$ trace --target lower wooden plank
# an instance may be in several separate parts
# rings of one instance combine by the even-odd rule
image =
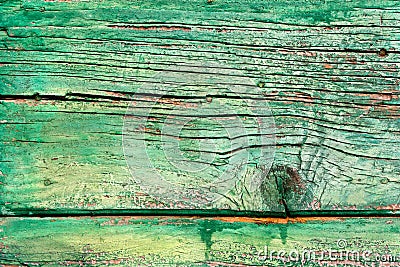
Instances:
[[[211,218],[181,217],[126,217],[52,217],[48,218],[8,217],[0,220],[0,266],[7,266],[399,266],[400,258],[400,218],[317,218],[275,219],[267,218],[263,219],[226,217]]]

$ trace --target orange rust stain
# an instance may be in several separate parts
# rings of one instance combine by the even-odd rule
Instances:
[[[105,91],[106,94],[112,96],[124,98],[122,97],[126,97],[126,95],[121,93],[110,91]]]
[[[110,219],[100,224],[103,226],[119,226],[137,224],[142,224],[144,225],[150,223],[142,220],[152,220],[157,217],[159,225],[189,225],[196,224],[196,220],[213,220],[230,223],[241,223],[268,224],[286,224],[316,222],[344,222],[350,219],[372,219],[380,217],[368,216],[361,216],[339,217],[336,216],[332,217],[320,217],[322,216],[306,217],[280,218],[265,217],[267,218],[247,217],[213,217],[191,216],[104,216],[100,217],[80,216],[71,218],[78,220],[90,219],[96,221],[99,219]],[[390,224],[393,223],[393,219],[399,218],[395,216],[385,216],[386,224]],[[381,210],[384,210],[388,207],[380,207]]]
[[[305,223],[311,221],[333,221],[344,220],[344,218],[340,217],[305,217],[283,218],[262,218],[242,217],[214,217],[211,219],[234,223],[235,222],[255,223],[268,224],[277,224],[298,223]]]
[[[339,55],[339,57],[345,59],[345,61],[346,61],[352,64],[356,64],[358,63],[357,58],[356,56],[347,54],[343,54],[345,55]]]
[[[379,106],[374,106],[374,110],[377,111],[378,111],[385,113],[390,115],[388,116],[399,117],[400,113],[400,107],[395,105],[377,105]]]
[[[382,93],[372,93],[368,92],[364,93],[354,93],[351,95],[363,97],[367,97],[371,99],[372,100],[382,100],[389,101],[393,99],[394,98],[398,98],[397,92],[395,91],[391,91],[385,90],[387,91],[382,91]],[[373,103],[375,103],[374,101]]]
[[[19,104],[26,104],[30,105],[27,103],[32,102],[24,99],[6,99],[1,101],[5,102]]]
[[[147,133],[155,133],[153,132],[161,133],[161,130],[148,127],[144,127],[144,126],[139,129]]]
[[[342,217],[304,217],[282,218],[278,218],[268,217],[264,218],[248,217],[223,217],[225,216],[217,217],[209,217],[205,218],[200,216],[127,216],[121,217],[107,216],[101,218],[109,218],[110,220],[101,224],[110,226],[115,225],[128,225],[136,222],[133,221],[158,218],[160,224],[177,224],[172,220],[176,220],[189,219],[194,221],[187,221],[188,224],[195,223],[195,220],[204,219],[215,220],[232,223],[241,222],[246,223],[269,224],[276,224],[299,223],[305,223],[311,221],[342,221],[346,219]],[[181,224],[181,222],[178,223]]]
[[[399,67],[395,64],[391,64],[389,65],[383,65],[383,67],[386,71],[393,72],[397,72],[399,71]]]
[[[146,100],[152,102],[158,102],[164,104],[171,104],[175,106],[181,106],[187,108],[194,108],[198,107],[198,104],[194,103],[188,103],[172,99],[161,98],[149,97],[141,97],[141,100]]]
[[[334,67],[332,65],[328,64],[324,64],[324,68],[328,69],[332,69]]]
[[[376,207],[377,210],[386,210],[399,211],[400,209],[400,204],[391,204],[393,205],[381,206]]]
[[[266,92],[262,94],[267,97],[268,97],[272,100],[276,99],[280,101],[284,104],[286,104],[290,105],[294,103],[298,103],[300,102],[304,104],[306,106],[312,106],[313,103],[314,105],[314,99],[310,94],[299,92],[293,92],[289,93],[294,95],[285,94],[284,96],[280,95],[280,92],[275,91],[272,91],[270,92]]]
[[[314,52],[305,51],[304,53],[303,51],[303,55],[309,57],[316,57],[316,53]]]
[[[388,115],[389,116],[398,117],[400,114],[400,107],[396,105],[392,105],[391,103],[386,103],[389,101],[399,99],[399,95],[398,92],[390,90],[385,90],[387,91],[382,91],[382,93],[356,93],[352,94],[352,95],[360,97],[364,97],[364,98],[369,100],[369,102],[370,106],[353,105],[357,108],[366,111],[365,115],[369,113],[373,107],[375,112],[376,111],[381,112]],[[388,101],[385,103],[383,103],[383,101]]]

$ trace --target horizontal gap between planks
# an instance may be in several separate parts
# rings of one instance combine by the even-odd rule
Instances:
[[[15,217],[76,217],[84,216],[88,217],[119,216],[146,216],[155,217],[159,216],[172,217],[195,217],[199,219],[204,218],[215,218],[225,220],[234,221],[275,222],[279,222],[317,220],[334,220],[342,218],[360,218],[362,217],[379,218],[400,217],[400,211],[396,210],[362,210],[358,211],[350,210],[331,211],[333,210],[309,211],[291,211],[289,215],[282,212],[237,211],[229,210],[211,210],[165,209],[146,209],[142,210],[122,209],[83,210],[57,210],[29,209],[25,210],[18,209],[11,210],[6,214],[0,215],[0,218]]]

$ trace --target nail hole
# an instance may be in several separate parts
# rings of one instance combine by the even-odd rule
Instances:
[[[382,48],[381,50],[380,48],[379,55],[380,57],[384,57],[387,56],[388,53],[386,49]]]
[[[40,93],[36,93],[33,95],[35,100],[38,101],[40,101],[42,99],[39,94]]]
[[[383,178],[383,180],[382,178],[380,182],[383,184],[386,184],[390,181],[386,178]]]

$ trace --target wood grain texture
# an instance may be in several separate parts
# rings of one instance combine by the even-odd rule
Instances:
[[[0,131],[1,135],[0,176],[0,198],[3,214],[55,213],[104,210],[183,209],[223,209],[237,211],[257,211],[284,216],[325,213],[336,214],[357,212],[395,214],[399,212],[400,143],[399,76],[400,5],[398,1],[355,1],[340,3],[333,1],[169,1],[103,1],[99,2],[7,1],[0,3]],[[167,201],[150,196],[139,187],[126,165],[122,144],[123,120],[134,95],[141,89],[153,84],[165,86],[145,98],[140,104],[158,97],[163,99],[153,112],[151,127],[146,128],[146,138],[151,139],[153,152],[150,156],[172,180],[181,173],[163,164],[157,138],[171,110],[178,109],[186,117],[207,116],[206,111],[196,111],[192,106],[202,107],[208,104],[225,103],[242,119],[255,120],[250,112],[242,112],[243,101],[268,105],[274,120],[276,148],[272,167],[263,179],[262,185],[253,193],[247,192],[245,176],[220,201],[207,205],[197,205]],[[209,121],[198,121],[182,144],[182,149],[190,157],[199,152],[198,139],[219,137],[218,128]],[[210,83],[192,83],[184,77],[197,77],[199,67],[218,62],[217,75],[225,87]],[[264,174],[258,160],[246,166],[246,172]],[[198,174],[179,176],[178,184],[199,178]],[[220,163],[212,166],[217,172],[224,167],[222,155]],[[233,94],[228,87],[242,83]],[[223,122],[222,112],[213,121]],[[138,158],[137,163],[146,167],[144,159]],[[199,177],[206,179],[208,174],[202,172]]]
[[[304,220],[298,219],[262,219],[242,218],[241,221],[232,222],[232,218],[215,218],[201,219],[193,217],[182,218],[166,217],[76,217],[58,218],[9,218],[0,220],[0,266],[239,266],[394,266],[398,266],[400,259],[400,248],[399,244],[400,220],[396,218],[354,218],[344,219],[334,218],[322,220],[317,218]]]

